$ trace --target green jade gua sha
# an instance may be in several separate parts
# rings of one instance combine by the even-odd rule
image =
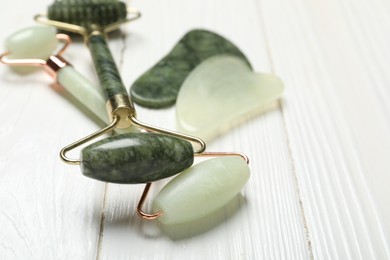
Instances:
[[[70,38],[64,34],[56,34],[55,29],[48,26],[34,26],[19,30],[6,39],[5,46],[7,51],[0,56],[0,61],[5,64],[10,66],[15,72],[23,74],[32,72],[31,67],[44,67],[47,72],[51,75],[56,82],[60,85],[78,101],[80,105],[84,106],[91,112],[95,114],[98,118],[104,122],[109,123],[105,107],[105,102],[102,93],[88,80],[74,69],[62,56],[70,42]],[[66,42],[57,54],[53,54],[59,45],[60,41]]]
[[[198,29],[192,30],[185,34],[167,55],[163,57],[160,61],[138,78],[133,84],[130,89],[131,97],[137,104],[151,108],[163,108],[175,104],[181,85],[193,69],[205,60],[213,56],[223,54],[232,55],[242,60],[247,66],[251,68],[250,63],[243,53],[231,42],[225,38],[213,32],[205,30]]]

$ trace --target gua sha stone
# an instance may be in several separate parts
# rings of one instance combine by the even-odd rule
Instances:
[[[208,160],[191,167],[180,174],[170,181],[157,195],[154,200],[152,208],[156,212],[162,210],[162,216],[157,219],[162,223],[168,225],[189,222],[206,216],[227,204],[233,197],[237,195],[248,180],[250,175],[249,167],[245,161],[241,157],[235,156],[229,156],[225,157],[220,157]]]
[[[175,102],[180,88],[184,80],[195,67],[203,61],[212,56],[220,54],[228,54],[233,55],[239,58],[249,67],[251,66],[248,60],[245,56],[236,46],[226,39],[212,32],[204,30],[192,30],[185,35],[174,47],[170,52],[155,65],[134,82],[130,89],[130,93],[133,101],[142,106],[153,108],[161,108],[173,105]]]
[[[82,149],[80,164],[82,172],[85,176],[102,181],[107,182],[126,184],[146,183],[156,181],[176,174],[191,166],[193,162],[193,148],[190,142],[177,138],[171,136],[153,133],[127,133],[106,138],[92,144]]]
[[[192,71],[183,84],[178,95],[176,107],[177,123],[177,127],[179,131],[192,135],[200,137],[207,142],[228,128],[236,121],[242,120],[243,116],[263,110],[271,105],[281,94],[284,88],[281,80],[272,74],[258,73],[253,72],[249,66],[240,59],[233,56],[223,55],[219,55],[207,59]]]

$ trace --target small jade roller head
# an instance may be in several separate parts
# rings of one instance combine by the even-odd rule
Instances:
[[[8,37],[4,43],[6,52],[2,57],[1,61],[7,64],[7,60],[11,60],[22,59],[26,60],[29,59],[36,59],[47,60],[54,52],[58,48],[59,42],[56,36],[56,31],[54,28],[46,26],[34,26],[19,30]],[[16,66],[10,66],[15,72],[23,74],[29,73],[35,71],[35,68],[32,68],[30,64],[23,66],[19,64]]]
[[[103,27],[114,23],[126,19],[127,13],[126,4],[120,1],[114,0],[56,0],[53,4],[49,6],[47,15],[50,20],[59,21],[84,27],[88,27],[93,24]]]

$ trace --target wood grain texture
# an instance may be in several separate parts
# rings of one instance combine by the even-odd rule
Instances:
[[[123,27],[122,34],[111,34],[109,44],[124,81],[127,86],[169,51],[176,42],[190,29],[205,28],[221,34],[239,46],[250,60],[256,72],[274,72],[285,81],[286,93],[273,110],[248,120],[208,145],[208,151],[242,151],[250,157],[251,178],[239,197],[211,216],[191,224],[168,227],[140,220],[134,211],[144,186],[106,184],[83,177],[77,166],[69,166],[60,161],[58,153],[63,146],[100,128],[76,107],[72,98],[63,96],[44,71],[21,77],[0,64],[0,211],[0,259],[344,259],[390,259],[390,216],[388,184],[390,180],[390,104],[390,74],[386,73],[390,63],[390,32],[389,3],[382,0],[328,0],[256,0],[239,2],[228,0],[205,1],[156,0],[142,1],[135,0],[130,3],[144,13],[141,19]],[[45,10],[51,1],[13,1],[5,0],[0,15],[1,28],[0,41],[18,29],[33,25],[32,16]],[[89,51],[77,40],[65,55],[79,72],[97,83]],[[139,120],[171,129],[175,127],[175,108],[155,111],[137,107]],[[153,196],[164,185],[163,181],[155,184],[146,204],[147,209]]]
[[[315,259],[389,259],[389,215],[388,200],[389,194],[386,183],[390,181],[388,156],[390,152],[389,126],[388,109],[381,104],[376,85],[382,85],[384,80],[369,72],[374,69],[367,64],[376,62],[375,55],[363,56],[351,24],[363,18],[363,14],[355,14],[351,21],[351,11],[355,8],[364,8],[364,20],[375,19],[372,15],[381,13],[375,5],[344,1],[308,1],[284,1],[262,1],[263,13],[275,72],[283,77],[288,86],[283,109],[303,205]],[[368,30],[364,38],[372,40],[376,35]],[[368,26],[375,32],[374,22]],[[373,47],[377,53],[381,50]],[[386,51],[382,49],[383,56]]]
[[[61,90],[43,70],[23,77],[14,73],[4,65],[0,64],[0,99],[0,180],[0,259],[95,259],[97,255],[98,242],[105,184],[88,179],[81,175],[78,167],[64,164],[59,157],[59,150],[64,146],[98,129],[97,125],[73,105],[74,99],[61,95]],[[0,41],[4,42],[5,38],[17,30],[37,24],[32,19],[34,14],[45,11],[48,1],[21,1],[23,2],[5,1],[0,17],[1,24]],[[74,44],[65,55],[87,77],[94,79],[89,53],[82,44]]]
[[[184,259],[263,259],[305,259],[310,255],[308,247],[290,160],[282,118],[279,110],[274,110],[252,120],[221,137],[209,146],[209,151],[241,151],[247,153],[251,160],[252,176],[241,197],[235,199],[226,207],[210,217],[189,225],[184,225],[168,228],[161,227],[152,222],[141,222],[134,211],[143,187],[109,185],[105,213],[104,233],[100,255],[100,259]],[[210,29],[226,37],[239,46],[249,58],[255,69],[259,71],[270,71],[270,67],[256,2],[247,2],[237,14],[236,3],[232,1],[196,1],[192,2],[174,1],[135,1],[131,3],[144,12],[143,18],[129,26],[129,32],[125,41],[127,47],[124,53],[124,61],[121,71],[125,82],[132,82],[147,69],[167,53],[188,30],[196,28]],[[163,110],[149,110],[138,107],[138,119],[174,130],[175,125],[174,108]],[[157,183],[149,199],[162,187],[164,183]]]

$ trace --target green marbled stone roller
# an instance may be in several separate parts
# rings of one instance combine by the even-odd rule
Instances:
[[[118,128],[127,128],[132,125],[131,121],[128,117],[135,115],[135,110],[124,85],[112,55],[108,47],[105,37],[106,33],[118,29],[120,24],[132,20],[127,18],[127,9],[125,3],[115,0],[56,0],[48,9],[47,20],[42,19],[42,15],[35,16],[37,21],[55,26],[60,29],[81,34],[83,35],[91,53],[100,84],[106,98],[108,114],[110,118],[117,116],[119,120]],[[134,19],[139,17],[138,11]]]
[[[191,154],[191,159],[194,153],[202,153],[205,148],[205,143],[198,138],[165,130],[145,124],[137,120],[134,107],[121,79],[120,75],[105,39],[105,34],[118,28],[120,24],[136,19],[141,16],[138,11],[128,10],[134,17],[126,18],[127,11],[124,4],[116,0],[56,0],[49,8],[48,16],[38,15],[34,18],[39,22],[49,24],[61,29],[77,33],[83,35],[91,53],[100,83],[106,97],[106,106],[108,114],[112,122],[106,127],[63,148],[60,153],[61,158],[67,163],[76,165],[81,164],[80,160],[71,159],[66,156],[67,152],[91,140],[116,128],[128,128],[134,126],[154,132],[158,132],[178,137],[162,137],[156,134],[152,135],[139,134],[131,137],[132,143],[138,143],[142,141],[145,147],[129,148],[134,153],[141,167],[137,172],[135,168],[121,168],[120,164],[123,163],[130,167],[125,161],[118,160],[113,154],[121,154],[131,161],[135,158],[129,158],[123,150],[118,148],[118,151],[111,151],[100,158],[107,156],[107,160],[99,159],[94,161],[87,154],[101,154],[98,148],[89,153],[87,148],[83,153],[83,172],[90,177],[111,182],[128,183],[135,183],[155,180],[168,175],[168,169],[173,174],[177,173],[178,169],[182,169],[188,162],[188,158],[178,163],[177,168],[169,165],[169,159],[166,166],[164,160],[160,162],[159,158],[171,157],[182,150],[184,141],[190,149],[182,156]],[[201,147],[195,152],[191,144],[178,138],[198,143]],[[105,176],[100,170],[105,166],[115,169]],[[128,169],[131,173],[138,172],[148,177],[128,177]],[[95,144],[97,147],[103,142],[112,142],[123,137],[116,137],[112,139],[106,139]],[[176,145],[164,147],[165,140],[175,140]],[[161,145],[153,144],[151,136],[161,141]],[[142,161],[137,155],[147,153]],[[152,165],[156,165],[156,169],[147,169]],[[120,176],[115,176],[117,172],[121,172]],[[152,158],[147,156],[154,153]],[[100,165],[96,169],[93,165]],[[177,149],[175,152],[169,149]],[[145,167],[141,165],[146,162]],[[96,147],[92,145],[88,147]]]
[[[198,29],[192,30],[184,35],[171,51],[156,64],[137,79],[130,88],[130,93],[133,101],[140,105],[151,108],[163,108],[175,104],[180,88],[186,78],[195,67],[205,60],[213,56],[223,54],[232,55],[240,59],[251,68],[250,62],[240,50],[240,49],[227,39],[213,32],[205,30]]]
[[[107,182],[127,184],[146,183],[155,181],[172,176],[184,170],[192,165],[194,158],[192,145],[187,141],[170,136],[152,133],[128,133],[110,137],[94,143],[84,148],[81,153],[81,160],[80,166],[84,175],[98,180]]]
[[[103,27],[121,20],[125,19],[127,15],[126,7],[125,3],[118,1],[114,1],[102,0],[98,1],[86,0],[64,0],[60,1],[55,1],[48,9],[48,17],[53,20],[65,22],[71,24],[75,24],[79,25],[83,27],[87,27],[91,24],[98,24]]]
[[[104,27],[126,18],[127,13],[126,6],[123,2],[110,0],[97,0],[93,1],[89,0],[56,0],[48,9],[48,18],[52,20],[80,26],[86,29],[86,41],[91,53],[99,80],[107,99],[109,99],[118,94],[128,95],[116,65],[108,46],[104,36]]]

